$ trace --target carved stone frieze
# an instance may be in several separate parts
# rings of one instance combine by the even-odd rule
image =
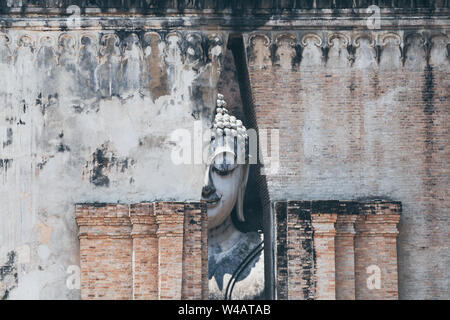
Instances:
[[[326,65],[335,68],[345,68],[368,69],[377,67],[381,70],[394,70],[405,67],[411,70],[422,70],[429,63],[436,65],[448,63],[449,38],[445,33],[425,31],[417,32],[411,32],[401,31],[397,32],[383,31],[370,32],[366,31],[348,32],[350,31],[310,32],[305,32],[253,32],[246,37],[247,55],[251,66],[264,69],[274,67],[280,67],[295,70],[298,63],[301,68],[312,68]]]

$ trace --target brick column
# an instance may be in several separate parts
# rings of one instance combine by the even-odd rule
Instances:
[[[278,201],[273,203],[274,233],[276,244],[274,255],[275,263],[275,298],[279,300],[307,300],[314,299],[315,286],[314,285],[314,268],[313,235],[311,219],[311,201]]]
[[[182,289],[182,299],[208,299],[208,294],[207,286],[208,282],[208,271],[207,267],[208,263],[207,240],[207,222],[206,207],[200,203],[188,203],[185,205],[184,218],[184,229],[185,235],[183,251],[183,266]]]
[[[156,235],[157,226],[153,208],[153,203],[141,203],[130,205],[130,218],[132,225],[132,230],[131,234],[133,241],[133,299],[137,299],[154,300],[158,299],[158,239]]]
[[[355,255],[355,271],[356,299],[398,299],[398,281],[396,239],[398,232],[397,225],[400,219],[401,205],[399,202],[388,202],[378,201],[369,203],[362,203],[360,207],[360,214],[356,222]],[[379,279],[379,287],[377,287],[377,279]]]
[[[311,217],[311,201],[288,201],[287,206],[287,243],[288,289],[288,300],[306,300],[313,299],[315,290],[314,283],[314,264],[313,241],[313,235]]]
[[[340,202],[340,211],[336,223],[335,251],[336,275],[336,300],[355,300],[355,265],[354,244],[355,230],[354,225],[357,218],[358,208],[357,203],[351,202]]]
[[[209,296],[209,292],[208,259],[208,223],[207,208],[206,203],[202,202],[202,214],[204,218],[202,221],[202,258],[203,263],[202,268],[202,299],[207,300]]]
[[[192,203],[176,202],[156,202],[126,205],[114,204],[86,204],[76,205],[76,220],[80,230],[81,297],[86,299],[206,299],[208,295],[208,261],[206,204],[199,202]]]
[[[288,259],[287,236],[287,201],[277,201],[272,204],[273,216],[274,221],[273,222],[275,238],[274,255],[274,262],[275,266],[274,271],[274,281],[275,299],[280,300],[288,300]]]
[[[132,253],[131,224],[129,218],[129,206],[115,204],[109,205],[99,205],[76,205],[76,220],[79,227],[80,251],[81,277],[81,299],[132,299],[132,262],[131,251]]]
[[[184,216],[184,203],[158,203],[155,203],[155,212],[158,229],[157,233],[159,250],[158,255],[158,271],[159,299],[174,299],[179,300],[182,296],[183,253],[183,238]]]
[[[335,227],[335,223],[337,219],[337,201],[335,202],[336,206],[330,201],[325,201],[326,207],[328,208],[321,208],[321,202],[318,201],[313,203],[312,223],[314,232],[314,248],[316,256],[315,273],[316,271],[316,294],[315,298],[318,300],[334,300],[336,297],[335,270],[335,238],[336,232]]]

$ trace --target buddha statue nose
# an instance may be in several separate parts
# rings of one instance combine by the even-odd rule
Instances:
[[[211,194],[215,193],[216,191],[215,187],[212,185],[209,184],[205,186],[202,189],[202,195],[204,198],[208,198]]]

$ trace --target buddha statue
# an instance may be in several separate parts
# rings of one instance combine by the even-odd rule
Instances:
[[[209,281],[210,299],[224,299],[228,283],[233,274],[246,258],[262,241],[262,236],[257,232],[240,232],[233,222],[232,215],[240,222],[245,222],[244,207],[244,198],[249,172],[248,136],[242,121],[229,114],[223,95],[218,94],[215,117],[212,130],[209,152],[208,165],[205,176],[205,182],[202,191],[202,198],[207,204],[208,226],[208,241]],[[264,290],[264,266],[263,255],[261,251],[255,258],[251,260],[236,279],[231,299],[253,299],[262,297]]]

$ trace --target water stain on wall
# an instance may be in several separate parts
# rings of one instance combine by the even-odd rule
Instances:
[[[145,66],[148,73],[144,77],[144,82],[148,89],[154,101],[160,97],[169,94],[168,78],[166,66],[163,59],[164,55],[163,51],[165,46],[161,40],[161,36],[155,32],[149,32],[144,35],[144,42],[146,46],[144,52]]]
[[[98,147],[91,156],[83,169],[83,176],[88,176],[91,183],[98,187],[109,187],[110,183],[110,179],[109,175],[116,172],[123,173],[130,167],[135,165],[136,161],[126,157],[118,157],[115,153],[113,147],[107,142]]]
[[[12,128],[7,128],[6,135],[6,139],[3,143],[3,148],[5,148],[7,146],[11,145],[13,141],[13,133]]]
[[[0,295],[2,300],[6,300],[13,289],[17,287],[18,283],[18,274],[16,264],[16,251],[10,251],[7,255],[7,260],[5,264],[0,267]]]
[[[13,160],[14,159],[0,159],[0,173],[2,172],[6,174],[8,169],[11,167]]]

